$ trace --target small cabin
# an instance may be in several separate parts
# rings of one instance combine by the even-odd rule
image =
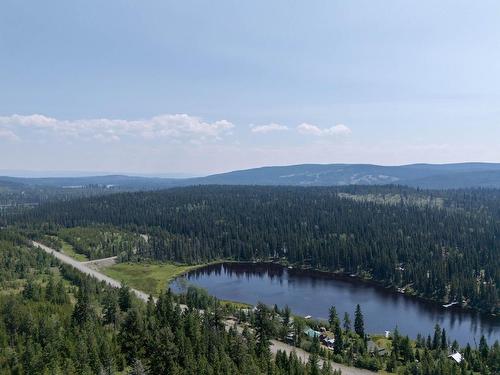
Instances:
[[[304,332],[307,336],[311,338],[320,337],[321,333],[318,331],[316,331],[311,328],[308,328],[304,330]]]
[[[293,344],[295,341],[295,336],[293,332],[291,332],[287,334],[285,338],[285,342],[290,343],[288,344]]]

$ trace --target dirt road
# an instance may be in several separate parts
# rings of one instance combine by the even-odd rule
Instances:
[[[105,282],[109,285],[116,288],[120,288],[122,283],[109,277],[105,275],[100,272],[93,269],[85,262],[85,263],[80,262],[66,255],[61,253],[38,242],[32,241],[32,244],[37,247],[52,255],[64,263],[72,266],[81,272],[94,277],[99,280]],[[131,288],[131,290],[137,297],[146,302],[147,302],[150,296],[141,291]]]
[[[270,349],[273,354],[276,354],[278,350],[284,351],[289,354],[292,350],[296,352],[297,357],[305,363],[307,363],[309,359],[309,353],[300,348],[294,347],[280,341],[275,340],[271,340],[271,345]],[[353,367],[348,366],[333,362],[330,362],[332,369],[337,370],[341,370],[342,375],[373,375],[377,373],[371,371]],[[324,361],[320,358],[318,362],[321,368]]]
[[[85,265],[86,265],[94,270],[99,271],[99,269],[109,267],[117,263],[117,256],[113,256],[113,257],[98,259],[84,262],[80,262]]]

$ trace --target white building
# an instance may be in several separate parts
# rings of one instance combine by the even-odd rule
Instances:
[[[458,352],[455,353],[448,356],[448,357],[453,359],[456,363],[461,363],[462,359],[463,359],[462,355]]]

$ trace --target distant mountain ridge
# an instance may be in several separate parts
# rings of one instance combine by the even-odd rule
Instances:
[[[34,178],[0,177],[0,182],[21,185],[67,188],[94,185],[116,187],[122,190],[148,190],[182,186],[213,184],[236,185],[270,185],[319,186],[366,185],[378,185],[395,184],[421,188],[438,189],[481,187],[494,188],[500,188],[500,163],[457,163],[453,164],[415,164],[396,166],[386,166],[367,164],[305,164],[285,166],[270,166],[229,172],[194,178],[173,178],[145,177],[118,175],[79,177],[54,177]]]
[[[353,185],[374,185],[397,184],[425,188],[438,188],[491,187],[500,187],[500,163],[458,163],[456,164],[416,164],[397,166],[385,166],[366,164],[306,164],[278,167],[265,167],[231,172],[204,177],[196,180],[200,183],[224,184],[288,185],[301,186],[330,186]]]

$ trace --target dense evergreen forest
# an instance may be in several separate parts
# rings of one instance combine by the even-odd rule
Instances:
[[[101,225],[97,226],[60,228],[56,231],[45,228],[35,231],[29,233],[29,237],[59,251],[65,252],[68,245],[72,247],[73,251],[84,256],[89,260],[100,259],[117,255],[126,255],[143,249],[146,244],[145,239],[139,235],[108,225]]]
[[[135,299],[126,285],[119,289],[113,289],[62,264],[40,250],[28,246],[26,238],[13,231],[2,229],[0,233],[0,374],[128,374],[132,375],[159,374],[195,374],[340,375],[339,371],[332,371],[329,362],[320,365],[321,358],[375,370],[383,369],[400,374],[446,375],[453,374],[494,374],[500,372],[500,347],[498,341],[489,347],[483,336],[478,348],[459,348],[456,342],[451,343],[445,332],[437,326],[433,336],[419,336],[414,343],[406,336],[401,336],[396,329],[385,345],[388,351],[383,354],[364,330],[364,318],[359,304],[351,320],[347,312],[341,320],[332,305],[328,322],[307,320],[293,316],[287,306],[282,310],[260,304],[253,310],[224,307],[219,301],[202,290],[192,287],[184,295],[176,296],[167,291],[163,292],[156,302],[151,299],[146,303]],[[269,349],[270,340],[276,338],[286,341],[291,336],[294,344],[311,352],[308,363],[302,363],[294,353],[289,355],[279,351],[273,357]],[[334,334],[335,340],[333,347],[327,349],[316,335],[310,336],[305,328],[316,332],[324,327]],[[457,351],[463,353],[463,359],[459,365],[449,358],[449,354]],[[234,327],[224,320],[233,315]],[[178,302],[186,303],[189,308],[182,310]],[[237,326],[245,328],[238,334]]]
[[[436,324],[433,334],[419,335],[415,341],[410,340],[408,336],[402,336],[396,327],[389,337],[372,335],[365,332],[364,323],[364,316],[358,303],[353,316],[346,312],[342,318],[337,313],[335,306],[330,307],[327,321],[302,318],[294,315],[287,305],[281,310],[275,305],[273,309],[259,302],[253,310],[239,310],[235,317],[240,326],[249,323],[256,331],[305,350],[311,354],[310,362],[315,362],[320,358],[377,372],[382,371],[404,375],[497,374],[500,370],[500,344],[497,339],[490,347],[484,336],[480,340],[479,345],[474,348],[469,344],[461,348],[458,343],[449,337],[445,329]],[[186,294],[179,297],[190,306],[205,309],[214,298],[208,295],[205,290],[190,286]],[[450,354],[460,353],[462,360],[458,363],[450,358]],[[276,355],[276,362],[281,360],[281,355]]]
[[[24,214],[4,218],[5,223],[14,223],[26,229],[43,228],[50,230],[106,224],[148,235],[148,244],[129,254],[130,259],[143,257],[192,263],[198,263],[221,259],[250,260],[275,260],[325,270],[346,272],[402,288],[407,292],[442,301],[455,301],[492,313],[499,313],[500,251],[500,191],[492,189],[437,191],[416,190],[400,187],[372,187],[354,186],[341,188],[309,187],[199,186],[151,192],[126,193],[61,202],[49,202]]]
[[[247,331],[242,337],[235,329],[226,330],[221,320],[224,315],[216,300],[206,307],[205,315],[193,309],[182,312],[169,290],[162,294],[155,304],[152,299],[146,304],[134,299],[127,288],[113,289],[66,266],[57,263],[55,259],[36,249],[28,247],[25,238],[11,231],[0,230],[0,374],[11,374],[142,374],[252,374],[291,375],[333,374],[328,365],[322,369],[315,363],[302,364],[295,355],[288,356],[278,353],[276,362],[271,355],[267,338]]]
[[[64,188],[60,187],[44,186],[31,186],[5,181],[0,176],[0,215],[4,215],[8,213],[18,213],[27,208],[33,208],[44,202],[60,200],[64,201],[72,199],[97,195],[102,195],[116,193],[117,189],[106,188],[105,186],[91,185],[79,187]]]

